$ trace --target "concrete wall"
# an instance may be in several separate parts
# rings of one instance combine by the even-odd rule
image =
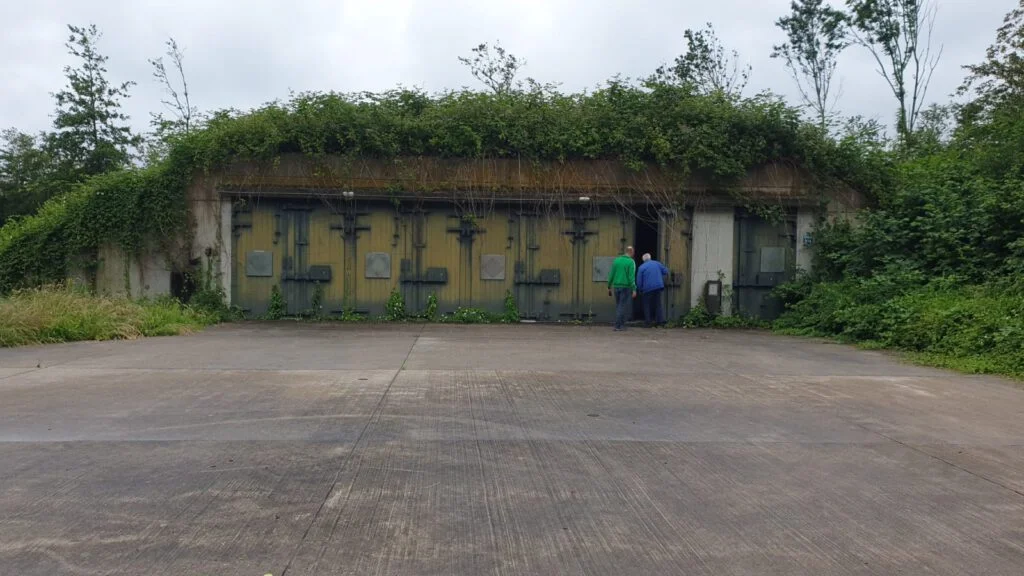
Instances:
[[[189,192],[189,198],[193,219],[193,232],[189,257],[200,262],[203,267],[214,265],[215,281],[219,283],[223,290],[228,304],[231,304],[232,234],[232,201],[223,199],[216,189],[216,182],[208,178],[200,178],[193,185]]]
[[[692,228],[691,281],[691,307],[699,304],[707,281],[719,279],[722,273],[723,290],[727,295],[733,281],[735,250],[734,245],[734,227],[735,213],[733,208],[708,210],[695,209],[693,216]],[[722,314],[731,315],[731,299],[723,297],[722,304]]]
[[[86,268],[72,264],[67,271],[67,279],[70,284],[76,287],[89,289],[90,291],[93,287],[93,280],[92,275]]]
[[[817,213],[814,209],[807,207],[802,207],[798,209],[796,223],[796,265],[798,269],[808,272],[811,270],[813,257],[813,244],[809,247],[804,245],[804,240],[806,235],[812,233],[817,217]]]
[[[133,256],[127,257],[119,247],[107,244],[99,248],[99,261],[96,277],[96,291],[101,294],[120,296],[128,295],[133,298],[153,297],[170,294],[171,286],[171,271],[165,258],[157,252],[148,252],[138,257]],[[126,287],[126,267],[128,285]]]

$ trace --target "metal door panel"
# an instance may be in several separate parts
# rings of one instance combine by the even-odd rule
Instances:
[[[795,251],[796,245],[795,214],[790,212],[780,222],[770,222],[757,215],[741,211],[736,218],[737,268],[734,295],[737,310],[740,314],[764,319],[773,319],[782,312],[781,304],[769,294],[774,287],[792,279],[795,271]]]
[[[588,214],[590,218],[587,229],[593,233],[584,237],[578,255],[580,263],[580,302],[576,312],[579,319],[601,322],[614,322],[615,308],[614,299],[607,294],[607,270],[601,275],[594,265],[609,266],[612,260],[622,253],[627,243],[626,232],[632,224],[632,219],[609,205],[590,208]]]
[[[692,218],[689,209],[662,211],[659,229],[659,251],[662,263],[671,271],[666,281],[666,287],[663,304],[666,318],[672,320],[685,314],[690,309],[690,291],[689,287],[691,231]]]
[[[310,311],[312,296],[311,284],[307,280],[309,261],[310,227],[310,207],[306,206],[284,205],[281,210],[282,236],[284,244],[282,261],[281,288],[288,314],[297,315]]]
[[[267,202],[258,202],[238,201],[233,209],[232,218],[232,257],[231,294],[232,304],[242,309],[246,314],[257,316],[264,314],[269,303],[273,286],[277,285],[280,277],[280,246],[277,240],[273,205]],[[271,267],[269,276],[263,274],[257,275],[249,274],[248,256],[255,252],[260,252],[268,255]]]

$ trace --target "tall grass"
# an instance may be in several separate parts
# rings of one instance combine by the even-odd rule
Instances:
[[[97,296],[67,285],[57,285],[14,292],[0,298],[0,347],[89,340],[133,339],[148,336],[160,336],[186,334],[197,330],[216,321],[214,316],[182,305],[178,301],[168,298],[154,300],[134,301],[125,298]]]

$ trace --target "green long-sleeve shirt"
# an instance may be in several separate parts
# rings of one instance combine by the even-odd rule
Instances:
[[[608,275],[608,288],[627,288],[633,291],[636,291],[636,265],[634,260],[630,256],[624,255],[619,255],[613,262]]]

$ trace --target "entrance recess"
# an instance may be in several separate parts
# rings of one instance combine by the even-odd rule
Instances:
[[[660,241],[659,222],[656,216],[652,221],[639,215],[635,220],[634,241],[634,258],[638,270],[642,262],[643,254],[647,253],[651,254],[652,259],[659,259],[659,247]],[[639,295],[633,302],[633,319],[638,320],[644,319],[642,301]]]

